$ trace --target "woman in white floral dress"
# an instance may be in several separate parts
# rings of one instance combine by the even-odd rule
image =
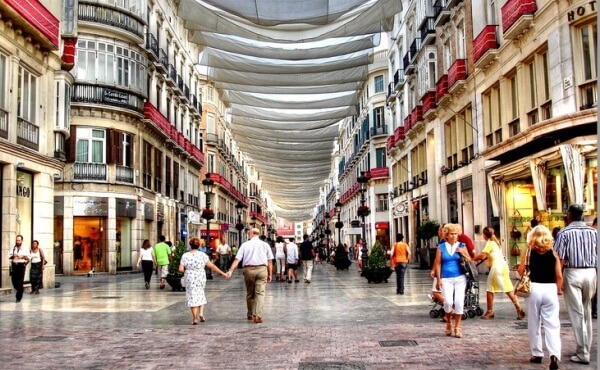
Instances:
[[[204,291],[206,283],[206,277],[205,266],[227,278],[226,274],[215,265],[209,261],[208,256],[204,253],[198,250],[201,245],[201,240],[195,237],[190,239],[189,243],[190,247],[190,251],[183,254],[180,261],[179,271],[184,273],[186,289],[186,302],[188,307],[190,307],[193,318],[192,324],[195,325],[199,322],[205,322],[204,313],[204,305],[207,303]]]

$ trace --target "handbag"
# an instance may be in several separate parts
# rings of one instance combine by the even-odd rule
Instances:
[[[516,295],[520,297],[524,297],[525,298],[530,296],[531,290],[531,286],[529,266],[529,261],[530,249],[527,249],[526,255],[525,272],[517,282],[514,289]]]

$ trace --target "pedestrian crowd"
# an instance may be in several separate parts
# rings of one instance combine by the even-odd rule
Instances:
[[[477,254],[472,239],[463,232],[461,225],[449,223],[440,226],[438,233],[439,240],[431,266],[430,276],[433,280],[431,299],[444,308],[440,321],[445,323],[444,335],[459,338],[464,336],[461,324],[469,294],[477,284],[476,262],[485,262],[489,270],[486,283],[486,311],[481,313],[481,319],[490,320],[495,318],[494,299],[496,293],[505,293],[515,307],[517,320],[527,318],[531,357],[528,361],[542,364],[544,357],[543,342],[550,357],[549,370],[558,369],[561,361],[561,347],[559,311],[559,296],[564,295],[564,301],[575,336],[577,345],[576,351],[568,357],[570,362],[589,365],[592,339],[592,321],[597,315],[596,300],[597,278],[597,225],[595,219],[591,228],[583,220],[584,208],[576,203],[568,207],[564,228],[551,231],[536,218],[531,223],[531,228],[526,237],[527,248],[520,256],[517,272],[521,276],[528,274],[530,282],[530,292],[522,307],[510,277],[510,269],[494,228],[489,226],[482,229],[484,248]],[[186,291],[186,303],[192,312],[192,325],[207,321],[204,315],[206,279],[212,279],[212,271],[229,280],[240,265],[246,288],[247,320],[256,323],[263,323],[266,288],[270,281],[299,283],[298,269],[302,267],[304,284],[311,284],[314,266],[322,261],[334,263],[335,250],[329,240],[321,246],[305,234],[299,246],[292,237],[287,241],[280,237],[273,241],[267,240],[257,227],[248,231],[249,240],[231,248],[223,239],[216,240],[214,252],[204,239],[190,238],[188,251],[182,254],[176,270],[183,275]],[[43,287],[43,274],[47,261],[37,240],[32,241],[30,249],[25,246],[21,235],[16,235],[15,244],[9,252],[11,280],[15,290],[17,303],[23,299],[26,266],[31,263],[30,278],[32,294],[38,294]],[[137,264],[143,271],[145,289],[149,289],[153,271],[157,274],[159,290],[164,288],[174,256],[175,248],[161,235],[153,248],[147,239],[142,243]],[[405,280],[412,257],[409,245],[402,234],[397,234],[395,242],[387,251],[389,267],[396,272],[396,294],[405,295]],[[353,249],[344,244],[337,250],[357,262],[359,272],[363,271],[363,253],[370,253],[362,238],[358,238]]]

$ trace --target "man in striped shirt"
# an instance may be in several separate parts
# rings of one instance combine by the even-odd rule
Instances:
[[[555,242],[555,249],[563,265],[564,291],[564,296],[572,326],[576,337],[577,352],[569,359],[573,362],[585,364],[589,364],[590,358],[590,349],[593,335],[592,328],[591,301],[592,297],[596,291],[597,277],[596,273],[597,253],[597,234],[596,230],[586,225],[582,220],[583,208],[580,204],[571,204],[567,212],[567,226],[558,232]]]

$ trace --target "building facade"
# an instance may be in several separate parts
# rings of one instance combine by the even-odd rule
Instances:
[[[387,162],[386,142],[391,124],[386,107],[386,90],[388,75],[387,50],[374,52],[372,63],[368,64],[368,76],[358,94],[357,115],[344,120],[340,123],[339,149],[338,160],[338,186],[339,200],[342,204],[341,219],[344,225],[342,241],[353,246],[362,234],[362,221],[359,210],[362,205],[361,184],[357,181],[363,173],[368,179],[364,194],[364,206],[369,208],[369,214],[365,217],[364,232],[369,248],[377,239],[385,246],[390,246],[389,221],[389,210],[388,206],[390,177]],[[330,223],[335,226],[335,199],[329,196],[326,211],[331,217]]]
[[[64,143],[69,134],[69,93],[72,79],[67,70],[72,66],[62,60],[64,48],[68,43],[62,38],[60,21],[62,8],[59,3],[51,1],[33,1],[25,2],[9,0],[0,3],[0,189],[1,228],[2,242],[0,252],[0,288],[10,288],[9,257],[17,235],[22,235],[25,247],[30,248],[32,240],[37,240],[49,263],[44,274],[44,287],[54,287],[54,269],[57,257],[54,253],[52,225],[53,188],[63,169]]]
[[[563,216],[570,202],[585,204],[587,222],[597,215],[597,166],[596,143],[597,130],[596,17],[595,3],[517,0],[497,1],[478,0],[466,1],[441,0],[431,4],[424,1],[408,1],[390,36],[390,81],[387,98],[394,124],[394,132],[387,144],[394,192],[392,214],[394,228],[408,235],[411,246],[416,249],[426,245],[415,238],[418,226],[427,220],[461,223],[465,232],[480,242],[482,228],[489,225],[495,228],[508,257],[511,246],[525,248],[525,235],[530,230],[532,218],[551,228],[564,227]],[[514,255],[509,262],[513,267],[520,258]]]

